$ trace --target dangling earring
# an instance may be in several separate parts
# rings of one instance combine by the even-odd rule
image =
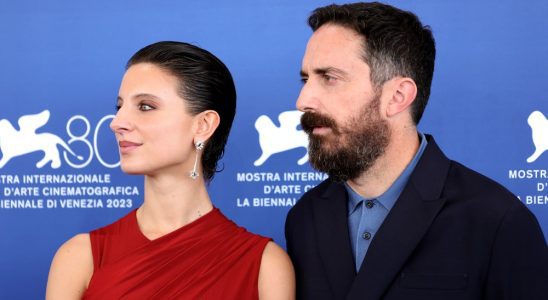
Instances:
[[[189,176],[194,180],[199,176],[199,174],[197,170],[198,154],[199,151],[203,150],[204,146],[205,145],[203,141],[197,141],[196,143],[195,141],[196,154],[194,166],[193,170],[189,172]]]

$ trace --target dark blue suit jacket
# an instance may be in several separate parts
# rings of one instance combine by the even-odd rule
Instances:
[[[548,249],[539,225],[535,217],[513,194],[497,183],[447,158],[438,147],[431,136],[427,136],[428,145],[401,195],[374,237],[359,272],[356,274],[349,238],[347,218],[347,197],[344,185],[327,180],[305,194],[289,212],[285,231],[288,251],[296,270],[298,299],[406,299],[494,299],[548,299]]]

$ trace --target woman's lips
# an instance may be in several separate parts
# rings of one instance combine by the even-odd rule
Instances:
[[[137,143],[128,141],[120,141],[119,144],[120,153],[122,154],[126,154],[130,152],[136,148],[142,145],[141,143]]]

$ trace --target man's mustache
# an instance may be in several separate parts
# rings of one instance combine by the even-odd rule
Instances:
[[[305,112],[301,117],[301,125],[303,129],[307,134],[311,134],[315,127],[324,127],[331,128],[334,133],[338,133],[338,129],[335,120],[327,116],[321,114],[310,112]]]

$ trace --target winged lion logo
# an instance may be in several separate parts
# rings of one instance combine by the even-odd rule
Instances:
[[[44,152],[44,156],[40,161],[36,163],[36,168],[41,168],[51,162],[51,167],[55,169],[61,166],[60,154],[57,146],[59,145],[72,155],[80,160],[84,159],[80,156],[76,155],[64,141],[57,135],[50,133],[36,133],[36,130],[44,125],[48,122],[50,115],[49,110],[45,110],[37,114],[23,115],[18,120],[19,130],[16,130],[8,120],[4,119],[0,120],[0,150],[2,154],[0,161],[0,169],[4,167],[11,159],[19,156],[38,151]]]
[[[254,166],[261,166],[271,155],[296,148],[301,147],[308,148],[308,137],[304,131],[297,128],[300,123],[300,118],[303,113],[299,111],[286,111],[279,114],[278,118],[280,125],[278,128],[269,117],[265,115],[262,115],[258,117],[255,123],[255,127],[259,134],[259,142],[262,153],[260,157],[254,162]],[[303,157],[298,160],[297,164],[302,165],[309,160],[308,151]]]

